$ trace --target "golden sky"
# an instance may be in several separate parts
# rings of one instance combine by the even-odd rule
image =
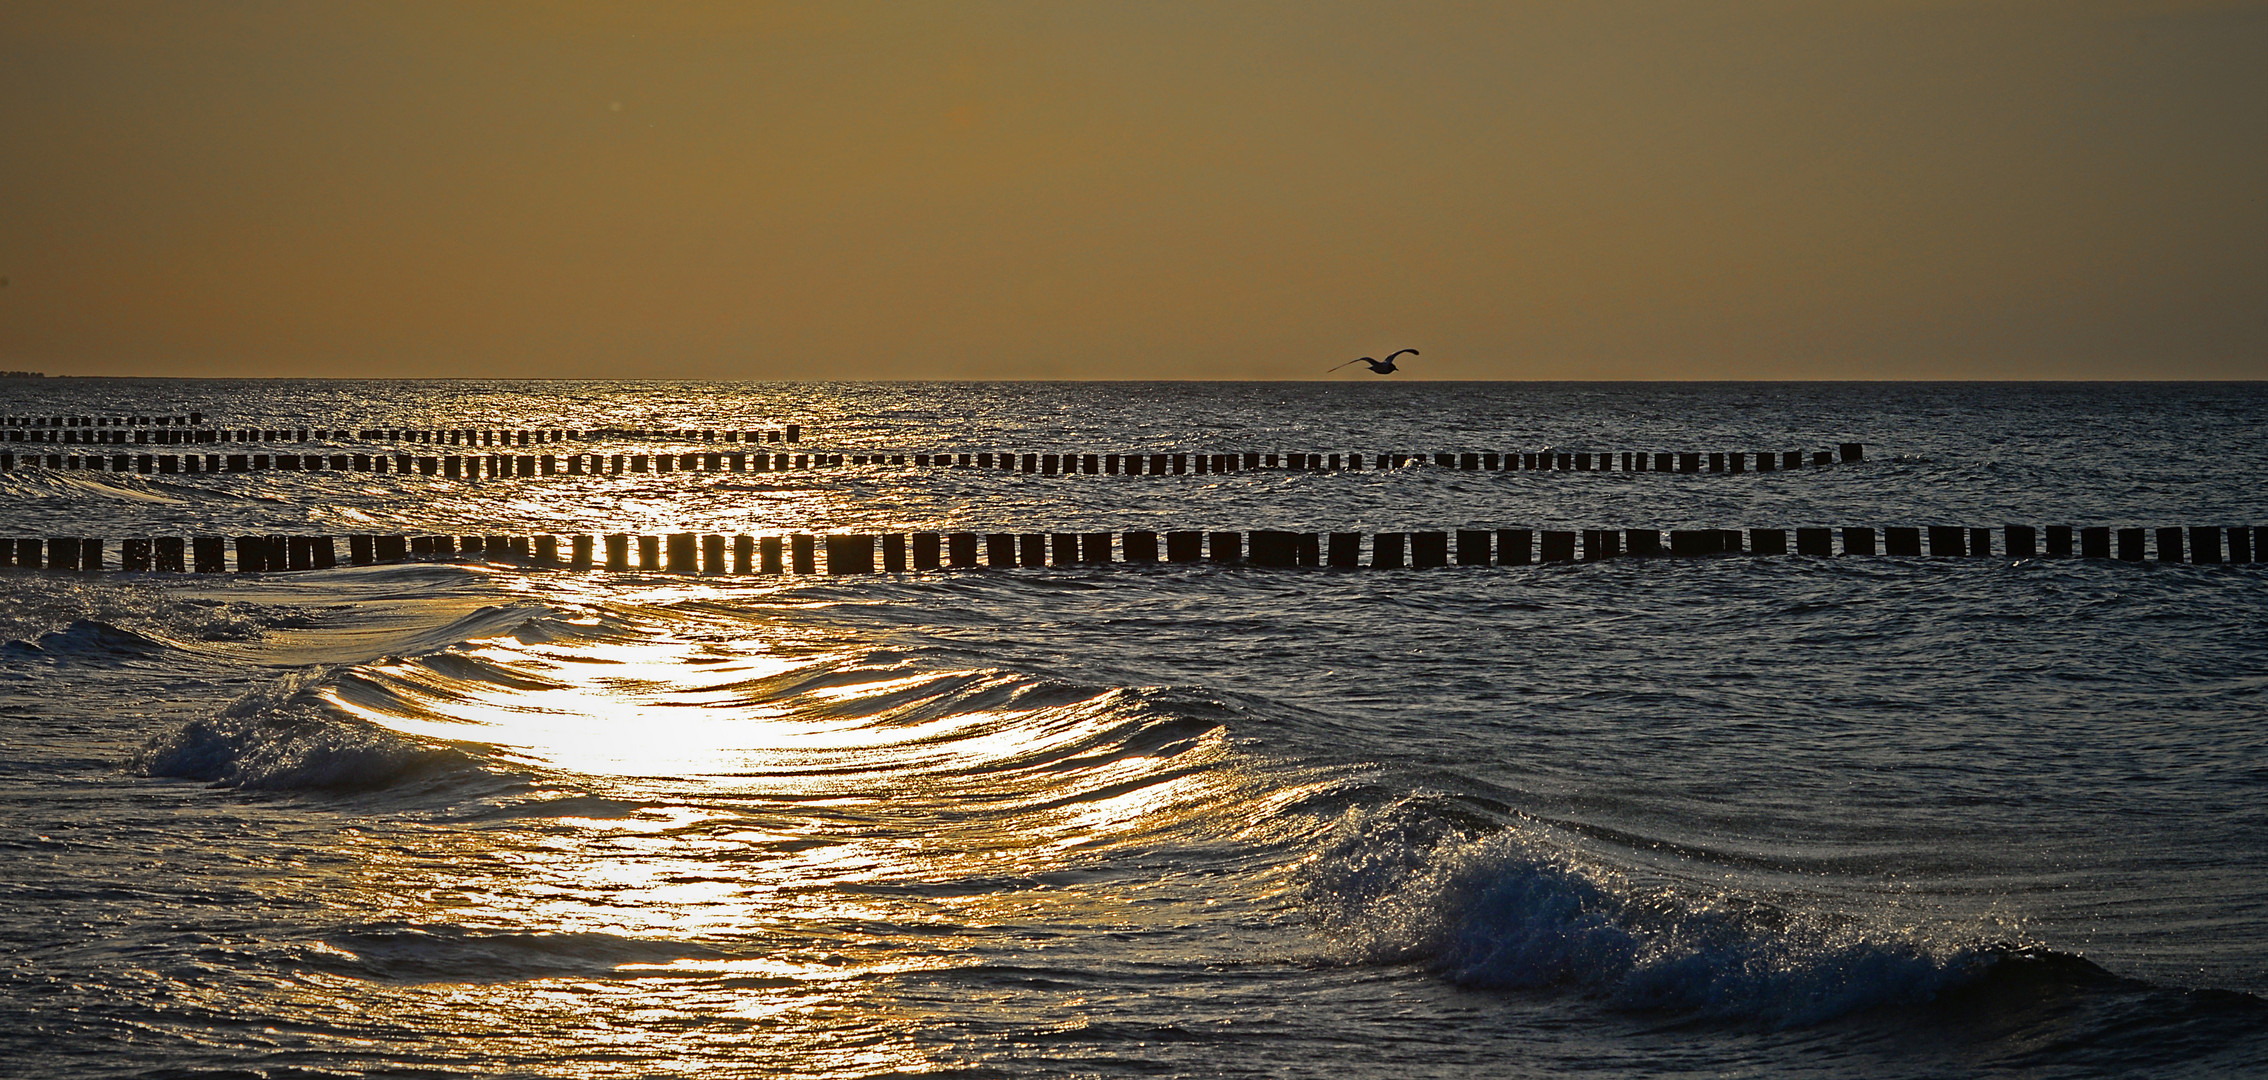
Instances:
[[[1723,2],[1421,3],[657,3],[71,3],[0,1],[0,366],[61,374],[755,378],[1315,378],[1353,356],[1420,347],[1404,378],[2268,378],[2268,4],[2225,2]]]

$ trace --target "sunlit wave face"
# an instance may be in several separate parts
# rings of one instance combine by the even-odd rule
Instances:
[[[1173,924],[1212,899],[1197,882],[1127,884],[1105,867],[1189,821],[1244,820],[1293,795],[1274,784],[1259,798],[1220,731],[1182,722],[1169,737],[1126,691],[1064,692],[997,670],[934,671],[865,662],[839,644],[790,638],[751,603],[764,594],[673,581],[619,590],[599,616],[545,618],[434,654],[363,665],[324,694],[333,709],[405,736],[468,747],[492,767],[527,771],[539,792],[395,831],[339,838],[358,866],[333,906],[406,927],[457,926],[501,937],[478,948],[538,957],[448,989],[441,999],[501,1031],[526,1024],[575,1029],[583,1016],[637,1012],[676,1021],[639,1025],[639,1061],[679,1061],[688,1072],[751,1060],[813,1076],[929,1069],[903,989],[975,962],[1000,935]],[[332,944],[359,959],[367,947],[346,939]]]

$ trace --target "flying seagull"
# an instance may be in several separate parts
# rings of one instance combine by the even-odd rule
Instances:
[[[1373,374],[1393,374],[1397,369],[1395,359],[1405,353],[1419,356],[1419,351],[1415,349],[1403,349],[1391,354],[1382,361],[1368,357],[1361,357],[1330,369],[1332,371],[1357,363],[1366,363]]]

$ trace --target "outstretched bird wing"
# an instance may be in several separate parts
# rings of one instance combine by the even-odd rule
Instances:
[[[1385,363],[1392,364],[1397,357],[1405,353],[1412,355],[1420,355],[1419,350],[1412,348],[1405,348],[1389,355],[1386,359]]]
[[[1360,357],[1354,360],[1351,360],[1343,364],[1335,366],[1327,370],[1334,371],[1347,366],[1357,363],[1376,363],[1376,361],[1368,357]]]

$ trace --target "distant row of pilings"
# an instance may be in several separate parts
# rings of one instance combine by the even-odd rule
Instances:
[[[742,430],[613,428],[591,429],[334,429],[69,427],[0,425],[0,442],[66,445],[183,445],[274,443],[365,443],[470,446],[518,446],[625,441],[726,443],[730,444],[801,443],[802,425],[791,424],[775,429]]]
[[[1039,454],[1035,453],[892,454],[774,453],[714,450],[706,453],[417,455],[395,454],[0,454],[0,471],[34,468],[163,474],[290,472],[355,472],[463,479],[685,472],[767,472],[855,466],[908,466],[1018,471],[1038,475],[1201,475],[1263,470],[1361,471],[1366,455],[1306,453]],[[1376,454],[1374,469],[1429,467],[1469,471],[1616,471],[1613,453],[1546,452]],[[1667,473],[1743,473],[1751,471],[1751,454],[1738,452],[1620,453],[1620,471]],[[1805,452],[1755,452],[1754,472],[1804,468]],[[1849,443],[1836,452],[1812,451],[1808,462],[1813,468],[1864,461],[1863,444]]]
[[[1996,530],[1964,527],[1867,527],[1725,530],[1564,530],[1506,529],[1407,532],[1165,531],[1018,533],[951,532],[749,535],[674,533],[662,535],[262,535],[134,538],[117,541],[118,570],[217,573],[315,570],[414,561],[474,560],[542,568],[706,574],[856,574],[913,570],[1086,566],[1115,563],[1227,563],[1268,567],[1413,568],[1563,564],[1640,557],[1833,555],[2108,559],[2178,563],[2255,563],[2268,553],[2268,525],[2131,528],[2009,525]],[[0,539],[0,567],[88,571],[109,569],[110,540],[64,537]]]
[[[190,426],[203,423],[202,411],[193,411],[185,415],[151,416],[18,416],[0,417],[0,427],[19,428],[82,428],[107,427]]]

